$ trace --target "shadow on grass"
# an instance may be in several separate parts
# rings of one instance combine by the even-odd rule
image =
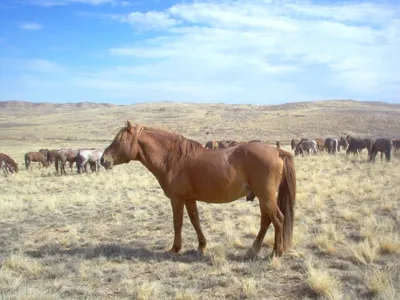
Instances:
[[[59,255],[74,256],[80,257],[84,259],[94,259],[100,257],[105,257],[109,259],[117,258],[129,260],[152,261],[176,261],[189,263],[202,261],[206,263],[210,261],[209,257],[205,255],[206,256],[199,255],[196,250],[191,250],[182,252],[177,255],[170,254],[169,252],[155,249],[154,251],[149,250],[140,244],[138,247],[132,247],[128,245],[110,244],[102,244],[85,247],[79,247],[67,249],[63,249],[61,246],[52,244],[42,245],[38,250],[26,251],[25,254],[32,257],[39,258],[47,256],[55,256]]]
[[[80,257],[84,259],[94,259],[100,257],[104,257],[108,259],[121,259],[147,261],[175,261],[188,263],[197,262],[203,262],[208,264],[212,264],[212,260],[210,257],[210,251],[203,255],[199,254],[196,250],[187,250],[174,255],[158,247],[149,250],[143,245],[138,245],[134,247],[128,245],[109,243],[83,247],[78,247],[66,249],[58,244],[50,244],[52,243],[43,245],[36,250],[26,251],[25,254],[35,258],[41,258],[47,256],[73,256]],[[244,252],[240,254],[228,254],[227,257],[230,261],[241,262],[256,261],[268,259],[270,253],[263,255],[258,254],[256,257],[250,257],[247,255],[247,251],[242,248]]]

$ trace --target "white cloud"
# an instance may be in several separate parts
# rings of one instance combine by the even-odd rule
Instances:
[[[32,22],[30,22],[26,23],[20,24],[20,28],[24,30],[39,30],[43,28],[40,24]]]
[[[276,83],[289,84],[294,92],[300,94],[321,95],[329,98],[331,93],[347,95],[351,97],[368,98],[375,97],[391,99],[398,99],[400,80],[397,75],[400,64],[400,60],[395,53],[400,49],[400,7],[376,3],[359,3],[315,4],[310,1],[254,1],[241,0],[237,1],[199,1],[175,5],[163,11],[144,13],[133,12],[135,22],[129,22],[139,31],[152,24],[163,30],[158,36],[145,39],[139,43],[110,48],[110,54],[147,61],[146,65],[136,69],[138,74],[144,69],[149,80],[162,78],[168,80],[172,79],[176,84],[188,78],[206,85],[210,83],[232,84],[244,91],[251,91],[261,99],[269,98],[265,92],[273,90]],[[162,20],[168,20],[168,24],[158,25],[156,18],[144,17],[148,14],[162,16]]]
[[[163,12],[151,11],[145,13],[139,12],[133,12],[126,15],[117,17],[121,22],[125,22],[142,29],[149,29],[166,28],[174,26],[178,24],[178,21],[172,18],[167,14]]]

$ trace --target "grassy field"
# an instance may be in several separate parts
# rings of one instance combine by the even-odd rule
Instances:
[[[329,101],[270,106],[164,103],[152,103],[128,106],[93,105],[89,104],[67,105],[17,103],[0,103],[0,151],[16,159],[21,169],[17,175],[6,177],[0,175],[0,299],[302,299],[398,299],[400,294],[400,155],[394,155],[390,163],[377,159],[375,164],[367,163],[365,153],[360,157],[347,156],[342,152],[333,157],[323,152],[313,156],[295,158],[298,187],[293,249],[281,258],[269,259],[273,244],[273,227],[270,227],[259,255],[251,261],[245,258],[246,251],[251,245],[259,229],[259,201],[247,202],[244,198],[228,204],[212,204],[198,203],[201,223],[208,242],[208,253],[203,257],[196,256],[197,237],[186,213],[184,217],[182,254],[171,257],[165,253],[172,246],[173,232],[171,206],[153,176],[138,162],[116,167],[111,171],[78,175],[70,172],[67,176],[56,176],[54,168],[40,169],[34,164],[32,172],[23,169],[23,153],[44,148],[77,147],[107,147],[125,119],[182,133],[186,136],[204,142],[212,139],[261,140],[273,143],[279,139],[288,151],[290,138],[309,137],[337,137],[348,134],[363,137],[394,137],[400,133],[400,105],[346,101]]]

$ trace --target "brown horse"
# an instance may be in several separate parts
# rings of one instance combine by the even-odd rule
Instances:
[[[251,143],[239,146],[213,151],[204,148],[200,143],[185,138],[181,135],[138,125],[133,126],[128,120],[126,126],[119,131],[112,142],[105,150],[100,162],[106,169],[135,160],[140,161],[157,179],[166,196],[170,199],[173,213],[174,234],[174,241],[170,252],[177,253],[181,250],[181,233],[183,218],[183,211],[185,206],[192,224],[197,234],[199,246],[197,251],[204,253],[206,246],[206,240],[201,228],[196,202],[197,200],[212,203],[227,203],[238,199],[252,192],[258,197],[261,213],[261,223],[259,232],[248,254],[252,256],[258,253],[267,230],[272,221],[275,229],[275,243],[273,253],[280,255],[291,245],[294,217],[294,208],[296,192],[296,179],[293,156],[289,153],[276,147],[260,143]]]
[[[0,169],[3,170],[5,178],[6,177],[7,177],[9,173],[14,174],[15,172],[15,171],[12,165],[6,160],[4,160],[0,158]]]
[[[16,173],[18,173],[19,170],[18,165],[11,157],[4,153],[0,153],[0,161],[6,169],[5,171],[4,169],[2,170],[6,172],[9,171],[11,172],[10,168],[11,169]]]
[[[24,158],[26,170],[32,169],[31,162],[38,162],[39,164],[39,169],[42,165],[44,167],[48,167],[49,165],[47,158],[42,152],[29,152],[24,155]]]
[[[59,164],[60,166],[60,171],[61,175],[64,174],[66,175],[67,173],[65,169],[66,162],[69,162],[70,167],[72,173],[73,168],[72,167],[74,162],[76,163],[79,150],[67,149],[60,149],[57,153],[55,157],[55,167],[57,174],[59,169]]]
[[[205,148],[210,149],[218,149],[218,142],[214,140],[215,141],[209,141],[205,144]]]
[[[17,173],[18,171],[18,166],[12,158],[7,155],[3,153],[0,153],[0,169],[2,169],[6,178],[9,173]]]
[[[369,161],[370,161],[374,162],[378,151],[381,152],[381,161],[382,159],[382,154],[385,154],[386,160],[389,161],[390,161],[391,156],[391,152],[392,146],[390,139],[382,138],[378,138],[374,143],[372,147],[370,156]]]

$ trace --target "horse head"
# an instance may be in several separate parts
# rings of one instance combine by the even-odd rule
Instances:
[[[100,160],[101,165],[106,169],[111,169],[115,165],[127,163],[135,159],[138,153],[139,146],[138,141],[139,136],[143,129],[143,126],[138,125],[134,126],[127,119],[126,126],[121,129],[116,136],[111,144],[105,149],[103,154]]]

